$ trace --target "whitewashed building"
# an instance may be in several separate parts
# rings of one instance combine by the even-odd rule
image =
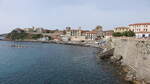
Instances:
[[[97,32],[95,31],[88,31],[90,32],[86,32],[85,35],[86,40],[96,40],[97,36]]]
[[[139,38],[150,37],[150,23],[138,23],[134,24],[130,24],[129,27],[131,31],[135,32],[136,36],[136,38]]]
[[[66,42],[67,39],[71,41],[95,41],[102,38],[103,36],[102,27],[101,26],[97,26],[96,28],[90,31],[88,30],[81,30],[81,27],[78,28],[80,29],[71,29],[71,27],[66,27],[66,34],[63,38],[63,40],[65,40]]]
[[[71,41],[81,41],[85,40],[85,36],[82,35],[82,31],[81,28],[77,29],[72,29],[69,27],[67,27],[66,30],[66,38],[70,38]]]

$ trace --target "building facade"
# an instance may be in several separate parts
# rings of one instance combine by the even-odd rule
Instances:
[[[44,33],[44,28],[36,27],[33,26],[32,28],[24,28],[23,30],[28,33]]]
[[[96,40],[97,36],[97,32],[95,31],[88,31],[90,32],[86,32],[85,35],[85,39],[88,40]]]
[[[81,28],[77,29],[71,29],[71,27],[66,27],[66,38],[67,38],[72,41],[80,41],[85,40],[85,37],[82,33],[82,32]]]
[[[114,32],[114,30],[106,30],[108,31],[103,31],[103,34],[106,39],[109,38],[111,38]]]
[[[137,23],[135,24],[130,24],[129,27],[131,31],[135,32],[136,36],[136,38],[150,37],[150,23]]]
[[[129,28],[129,27],[116,27],[114,30],[114,32],[123,32],[131,30]]]
[[[101,38],[103,34],[102,29],[102,27],[101,26],[97,26],[96,28],[91,31],[83,30],[80,29],[82,28],[76,29],[71,29],[71,27],[66,27],[66,33],[65,38],[68,38],[72,41],[94,41],[98,38]]]

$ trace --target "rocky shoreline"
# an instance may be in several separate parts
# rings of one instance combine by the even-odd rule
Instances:
[[[106,60],[111,64],[115,66],[119,69],[119,72],[123,78],[125,80],[129,82],[129,84],[150,84],[148,83],[144,80],[137,78],[136,74],[140,72],[138,72],[135,70],[129,65],[124,63],[124,61],[127,61],[123,59],[126,59],[124,58],[120,55],[120,56],[118,55],[116,56],[115,48],[117,47],[112,47],[112,41],[109,42],[108,40],[105,46],[105,49],[104,47],[102,52],[98,52],[97,54],[98,58],[105,61]]]
[[[46,41],[32,40],[23,40],[21,41],[14,41],[17,42],[34,42],[38,43],[36,42],[43,43],[51,43],[58,44],[69,45],[78,46],[87,47],[100,48],[99,45],[94,44],[90,43],[92,44],[80,42],[68,41],[70,42],[58,41]],[[1,41],[12,41],[10,40],[0,40]]]
[[[108,52],[107,54],[102,53],[104,54],[100,53],[97,53],[98,58],[104,61],[106,61],[110,64],[116,68],[118,68],[116,69],[120,72],[118,72],[121,77],[130,84],[148,84],[146,83],[142,80],[137,80],[135,76],[135,72],[132,70],[131,69],[131,68],[125,65],[122,65],[121,62],[121,58],[118,59],[114,58],[112,58],[114,57],[110,55],[110,52],[108,56]]]

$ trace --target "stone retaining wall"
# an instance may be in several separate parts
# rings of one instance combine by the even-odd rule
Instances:
[[[121,60],[122,64],[122,65],[126,65],[126,66],[130,67],[130,68],[132,71],[132,75],[134,75],[135,76],[137,80],[143,80],[149,83],[150,83],[150,41],[144,41],[140,40],[128,39],[112,38],[110,42],[111,43],[111,47],[115,48],[114,53],[113,59],[114,58],[118,58],[122,57],[123,59]]]

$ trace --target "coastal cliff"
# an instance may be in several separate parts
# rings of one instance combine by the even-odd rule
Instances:
[[[138,40],[131,38],[133,39],[129,38],[112,38],[108,40],[106,45],[104,46],[107,46],[105,51],[107,50],[107,51],[113,48],[114,48],[113,54],[114,55],[110,57],[111,61],[117,63],[119,62],[122,67],[123,65],[123,71],[127,73],[125,79],[129,81],[139,81],[140,79],[140,83],[138,84],[146,84],[143,82],[150,83],[150,74],[149,76],[150,72],[150,41],[142,40]]]

